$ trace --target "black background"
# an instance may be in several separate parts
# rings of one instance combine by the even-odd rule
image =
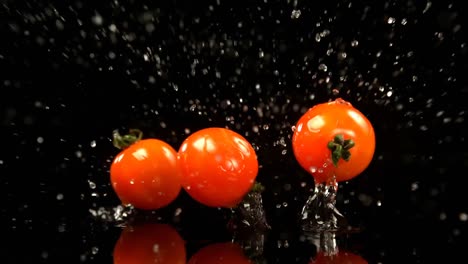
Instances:
[[[313,188],[312,178],[297,165],[291,150],[291,128],[305,110],[315,104],[342,97],[364,113],[374,125],[378,142],[374,160],[362,175],[340,186],[338,207],[353,224],[366,228],[340,245],[362,256],[370,263],[426,263],[455,259],[467,245],[465,181],[468,162],[466,147],[467,45],[466,24],[461,21],[467,12],[455,1],[297,1],[198,1],[75,1],[4,1],[0,6],[0,135],[3,140],[0,150],[0,189],[4,204],[1,210],[2,233],[18,240],[2,250],[3,259],[10,264],[25,261],[111,263],[113,246],[121,229],[97,219],[88,211],[117,206],[119,202],[108,182],[108,166],[117,152],[109,140],[114,129],[141,128],[146,136],[163,139],[177,149],[188,134],[202,128],[214,126],[227,127],[244,135],[256,148],[261,169],[257,179],[266,186],[264,199],[268,220],[273,228],[268,237],[265,256],[268,263],[306,263],[314,248],[300,242],[296,216]],[[221,212],[195,204],[183,192],[178,200],[161,212],[169,214],[182,207],[181,221],[176,224],[185,240],[229,240]],[[288,240],[291,247],[278,249],[278,241]],[[188,253],[194,252],[200,246],[188,243]],[[292,17],[293,10],[301,10],[297,18]]]

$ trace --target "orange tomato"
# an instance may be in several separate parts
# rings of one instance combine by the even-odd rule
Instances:
[[[122,232],[114,248],[113,254],[114,264],[153,264],[157,263],[164,264],[186,264],[186,254],[185,243],[176,230],[168,224],[143,224],[143,225],[131,226],[126,227]]]
[[[360,256],[352,253],[343,251],[339,251],[336,255],[327,255],[322,252],[318,252],[314,259],[309,263],[312,264],[367,264],[368,262]]]
[[[160,140],[154,139],[144,139],[132,144],[120,152],[114,159],[110,169],[111,181],[113,188],[123,204],[131,204],[138,209],[151,210],[158,209],[168,205],[177,197],[181,189],[181,174],[177,159],[177,152],[168,144]]]
[[[358,110],[349,103],[341,99],[330,102],[319,104],[309,109],[297,122],[292,141],[293,151],[295,156],[301,167],[311,173],[317,183],[325,182],[331,179],[334,175],[337,181],[345,181],[354,178],[365,170],[368,166],[373,158],[375,147],[375,136],[373,127],[369,120]]]
[[[249,191],[253,185],[258,172],[258,163],[256,154],[252,146],[245,138],[233,131],[223,128],[207,128],[198,131],[186,138],[179,149],[179,159],[183,175],[182,186],[193,199],[205,205],[213,207],[224,207],[228,208],[237,205]]]
[[[225,242],[223,243],[217,243],[209,245],[201,249],[192,256],[187,264],[250,264],[251,262],[244,254],[242,248],[237,244],[229,242]]]

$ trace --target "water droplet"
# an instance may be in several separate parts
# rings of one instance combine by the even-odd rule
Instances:
[[[95,189],[96,188],[96,184],[93,182],[89,180],[88,181],[89,186],[91,189]]]
[[[111,24],[110,26],[109,24],[109,30],[112,32],[116,32],[117,30],[117,28],[115,24]]]
[[[379,199],[376,203],[376,204],[379,208],[382,204],[382,203]]]
[[[415,182],[411,184],[411,189],[412,191],[416,191],[419,187],[419,183],[417,182]]]
[[[441,212],[439,216],[439,219],[442,221],[446,220],[447,216],[444,212]]]
[[[62,193],[58,193],[60,194],[57,194],[56,199],[60,201],[61,200],[63,200],[64,196]]]
[[[100,14],[96,14],[92,17],[92,21],[95,25],[100,26],[103,24],[103,19],[101,15]]]
[[[299,10],[293,10],[291,14],[291,18],[294,19],[296,19],[300,17],[301,13],[301,11]]]
[[[97,144],[95,140],[93,140],[90,142],[90,146],[93,148],[96,147]]]
[[[174,214],[174,216],[179,216],[182,212],[182,208],[176,208]]]
[[[42,144],[44,142],[44,138],[42,137],[38,137],[37,139],[37,143]]]
[[[311,173],[315,173],[317,170],[317,168],[313,166],[309,168],[309,169]]]
[[[319,70],[324,71],[326,72],[328,69],[327,65],[323,64],[320,64],[318,67]]]
[[[92,247],[91,252],[92,254],[96,255],[98,253],[99,249],[98,247]]]
[[[264,56],[264,51],[260,50],[258,54],[259,58],[263,58]]]
[[[316,42],[320,42],[321,41],[321,37],[319,33],[318,32],[315,36],[315,40]]]
[[[466,213],[460,213],[459,216],[459,220],[464,222],[468,220],[468,214]]]
[[[78,150],[78,151],[75,152],[75,156],[78,158],[81,158],[82,156],[82,152]]]
[[[285,207],[289,206],[288,205],[288,203],[287,202],[283,202],[282,206]]]
[[[281,154],[284,155],[286,155],[287,154],[287,150],[285,149],[283,150],[282,150]]]
[[[66,228],[65,224],[60,224],[58,227],[58,232],[62,233],[66,231]]]
[[[154,244],[153,247],[153,252],[155,253],[159,253],[159,244]]]
[[[353,47],[357,47],[359,45],[359,41],[358,40],[354,40],[351,42],[351,46]]]
[[[323,169],[321,168],[320,168],[316,171],[319,173],[323,173]]]
[[[389,17],[387,20],[387,24],[394,24],[396,20],[394,17]]]
[[[431,7],[432,6],[432,2],[430,1],[429,0],[426,4],[424,11],[423,9],[423,14],[427,12]]]
[[[347,53],[345,52],[342,52],[338,53],[339,60],[340,59],[346,59],[347,57]]]
[[[133,179],[131,181],[130,179],[130,184],[134,185],[133,184],[135,183]]]

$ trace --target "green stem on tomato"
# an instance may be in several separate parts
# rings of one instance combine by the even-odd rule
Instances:
[[[124,135],[120,135],[120,133],[116,130],[113,131],[113,144],[116,148],[120,149],[124,149],[128,147],[138,141],[142,139],[143,135],[142,131],[138,129],[130,129],[128,134]]]
[[[344,135],[342,134],[338,134],[336,135],[335,135],[334,139],[327,144],[328,149],[331,151],[332,161],[334,166],[337,167],[339,160],[342,159],[348,162],[351,156],[350,149],[355,146],[355,142],[351,139],[344,139]]]
[[[252,188],[250,192],[254,193],[256,192],[258,193],[262,193],[263,192],[265,188],[261,183],[257,182],[256,181]]]

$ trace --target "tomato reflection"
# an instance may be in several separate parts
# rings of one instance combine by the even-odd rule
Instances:
[[[318,252],[314,259],[309,263],[311,264],[367,264],[368,262],[360,256],[350,252],[342,251],[340,251],[335,254],[332,255],[326,254],[323,252]]]
[[[209,245],[201,249],[192,256],[187,264],[247,264],[252,263],[245,255],[242,249],[238,244],[229,242],[225,242],[223,243],[217,243]]]
[[[174,228],[166,224],[153,224],[144,224],[133,226],[129,226],[124,229],[114,248],[113,259],[114,257],[114,264],[144,264],[149,263],[153,264],[157,263],[162,264],[182,264],[186,263],[186,255],[185,242]]]

